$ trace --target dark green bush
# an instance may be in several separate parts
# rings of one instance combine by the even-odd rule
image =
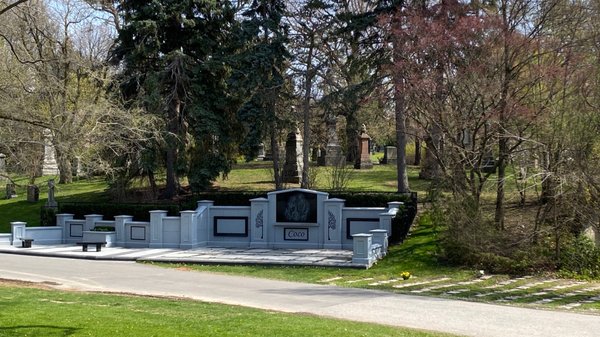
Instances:
[[[402,243],[406,238],[412,225],[414,219],[416,214],[416,205],[405,205],[407,204],[401,206],[399,211],[396,216],[392,218],[392,232],[389,241],[392,244]],[[415,210],[413,215],[413,209]]]
[[[149,211],[154,210],[166,210],[170,216],[179,216],[180,206],[179,204],[143,204],[113,203],[59,203],[59,213],[67,213],[74,214],[76,218],[82,218],[88,214],[99,214],[104,216],[104,220],[113,220],[115,215],[129,215],[138,221],[149,221],[150,217]]]
[[[55,208],[42,206],[41,208],[40,217],[40,225],[43,226],[56,226],[56,219],[57,209]]]
[[[572,242],[565,247],[561,255],[560,264],[560,272],[567,276],[595,279],[600,279],[600,248],[595,247],[594,243],[588,238],[583,236],[579,236]]]

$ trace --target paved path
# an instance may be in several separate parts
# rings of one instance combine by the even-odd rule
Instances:
[[[0,278],[13,279],[37,282],[53,282],[57,288],[91,291],[124,292],[146,295],[173,296],[289,312],[301,312],[344,319],[447,332],[471,336],[532,336],[583,337],[600,336],[600,316],[536,310],[415,296],[397,295],[379,291],[287,282],[167,269],[125,261],[101,261],[52,258],[5,254],[0,254]]]
[[[81,246],[70,244],[61,245],[34,245],[30,248],[21,248],[17,246],[0,246],[0,253],[18,254],[51,257],[61,257],[97,260],[134,261],[174,262],[187,263],[218,264],[244,264],[318,266],[349,268],[365,268],[364,265],[352,264],[352,250],[304,249],[247,249],[203,247],[186,250],[176,249],[159,249],[111,247],[102,248],[101,252],[96,252],[94,246],[90,246],[87,252],[83,252]]]

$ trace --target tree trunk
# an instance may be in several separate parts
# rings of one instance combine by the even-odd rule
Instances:
[[[273,166],[273,170],[275,189],[278,190],[283,190],[283,180],[281,174],[280,162],[279,153],[279,143],[277,137],[277,124],[274,117],[271,122],[271,130],[270,141],[272,154]]]
[[[63,142],[55,142],[54,144],[57,164],[59,171],[59,184],[68,184],[72,183],[72,172],[71,157],[67,151],[62,150],[70,146]]]
[[[358,144],[356,140],[359,130],[359,125],[356,116],[355,112],[348,112],[346,116],[346,144],[347,148],[346,161],[349,162],[354,163],[358,155]]]
[[[426,146],[424,162],[419,173],[419,178],[424,179],[436,179],[442,176],[441,169],[439,162],[439,150],[441,146],[441,130],[439,130],[439,127],[433,126],[429,128],[427,137],[425,139]]]
[[[394,89],[395,112],[396,132],[397,154],[397,185],[398,193],[406,193],[410,192],[407,172],[406,155],[407,134],[406,117],[406,99],[404,95],[404,78],[400,72],[395,72],[393,77]],[[393,50],[394,60],[400,60],[402,51],[398,41],[393,41]],[[399,32],[401,29],[401,22],[397,18],[394,24]]]
[[[181,106],[181,102],[176,94],[169,106],[169,114],[168,129],[169,133],[166,138],[167,139],[166,160],[166,187],[163,195],[165,199],[170,199],[177,195],[177,182],[176,165],[178,154],[178,143],[177,136],[179,133],[178,122]]]
[[[314,46],[314,35],[311,34],[310,39],[310,43],[307,58],[307,64],[304,93],[303,106],[303,162],[301,182],[301,188],[308,188],[309,184],[309,172],[310,134],[310,126],[309,122],[310,116],[310,103],[312,88],[312,83],[314,75],[314,71],[312,66],[312,62]]]
[[[415,166],[419,166],[421,163],[421,141],[420,137],[416,136],[415,139],[415,147],[414,164]]]
[[[397,183],[398,193],[406,193],[410,192],[407,172],[406,157],[406,113],[405,100],[400,89],[396,85],[395,94],[395,108],[396,130],[397,152]]]

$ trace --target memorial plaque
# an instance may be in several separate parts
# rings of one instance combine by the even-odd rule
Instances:
[[[309,239],[309,229],[307,228],[284,228],[284,240],[289,241],[308,241]]]
[[[276,205],[276,221],[286,223],[317,223],[317,194],[298,191],[291,192],[277,194]]]

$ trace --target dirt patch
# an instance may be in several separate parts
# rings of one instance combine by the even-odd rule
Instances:
[[[33,282],[17,280],[4,279],[0,278],[0,286],[5,287],[16,286],[26,288],[50,289],[52,289],[57,286],[61,285],[58,283],[46,281],[42,282]]]

